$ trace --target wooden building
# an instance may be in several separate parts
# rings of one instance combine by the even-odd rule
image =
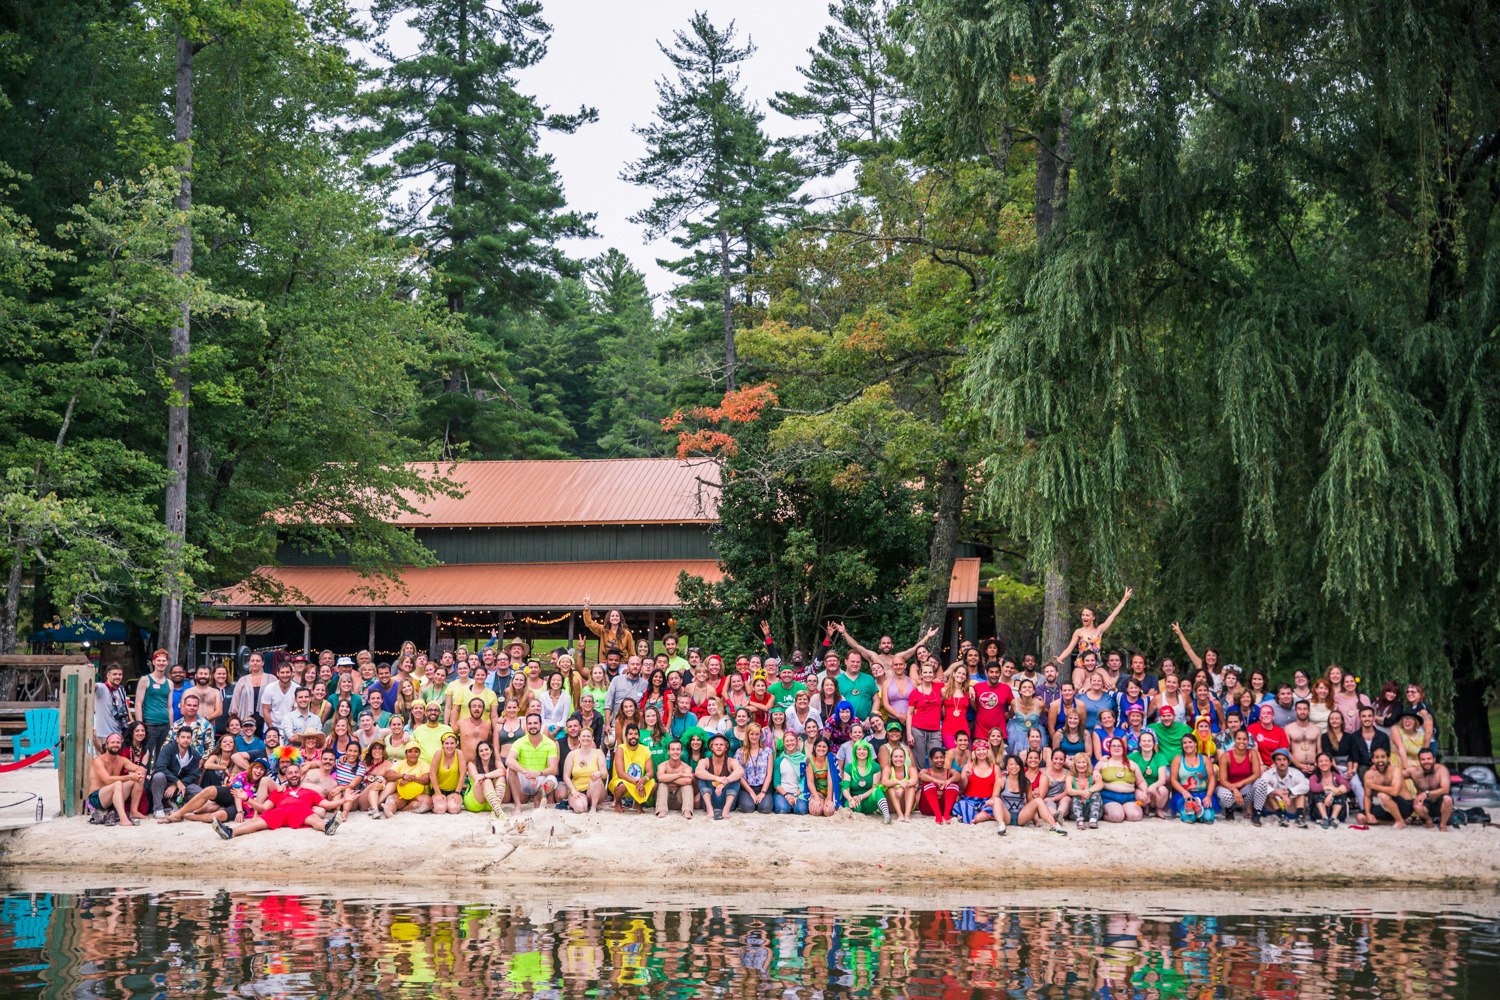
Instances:
[[[439,565],[402,569],[398,583],[382,589],[339,558],[282,547],[277,566],[263,567],[256,574],[288,595],[275,604],[245,582],[217,593],[205,613],[227,617],[203,629],[199,618],[192,629],[226,646],[354,649],[367,648],[386,658],[407,638],[433,649],[482,643],[493,629],[529,640],[574,638],[584,631],[578,611],[586,594],[596,610],[620,608],[636,637],[657,639],[671,628],[680,572],[714,581],[722,577],[709,531],[717,520],[717,467],[710,462],[652,459],[459,462],[447,475],[464,490],[462,496],[418,501],[417,511],[398,520],[435,554]],[[953,631],[973,635],[979,585],[979,558],[959,559],[950,594]]]

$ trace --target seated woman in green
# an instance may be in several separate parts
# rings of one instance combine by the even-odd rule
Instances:
[[[861,739],[853,744],[852,758],[848,767],[843,770],[842,785],[844,805],[856,813],[872,815],[878,812],[888,825],[891,821],[891,814],[884,790],[880,783],[881,773],[873,750],[868,741]]]

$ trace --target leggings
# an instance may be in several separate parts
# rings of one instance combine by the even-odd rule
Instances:
[[[1096,792],[1088,796],[1087,800],[1077,797],[1071,799],[1071,818],[1078,822],[1098,822],[1102,813],[1103,798],[1101,794]]]
[[[960,796],[960,791],[956,785],[945,786],[940,793],[937,784],[927,783],[922,786],[920,793],[920,808],[923,813],[934,816],[938,822],[945,822],[953,813],[954,806]]]
[[[727,803],[731,812],[739,796],[740,790],[740,781],[732,781],[727,783],[722,792],[715,792],[713,783],[706,779],[698,779],[698,791],[709,796],[712,810],[721,811]]]

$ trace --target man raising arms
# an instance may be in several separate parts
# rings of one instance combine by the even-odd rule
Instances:
[[[895,657],[899,656],[908,662],[915,654],[918,648],[938,634],[938,627],[932,627],[910,648],[898,653],[894,651],[894,642],[891,636],[882,635],[877,642],[877,651],[872,651],[858,643],[856,639],[848,633],[843,623],[832,623],[834,630],[841,634],[848,645],[865,659],[889,669]]]

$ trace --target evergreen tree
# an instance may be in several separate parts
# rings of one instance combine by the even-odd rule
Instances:
[[[804,80],[801,92],[779,91],[769,104],[783,115],[817,124],[818,129],[805,138],[809,166],[821,173],[835,173],[853,160],[868,158],[887,148],[897,137],[906,94],[896,74],[902,62],[901,44],[893,24],[892,0],[842,0],[827,7],[832,23],[820,33],[816,46],[808,50],[809,64],[798,69]]]
[[[571,132],[596,117],[591,109],[555,115],[518,89],[518,75],[544,58],[550,32],[539,3],[517,0],[488,4],[480,0],[376,0],[371,12],[382,31],[403,14],[421,35],[415,55],[399,58],[385,42],[376,51],[389,62],[380,87],[370,95],[373,148],[390,153],[380,177],[393,183],[423,185],[404,207],[393,210],[397,227],[420,248],[450,312],[463,317],[471,338],[434,358],[438,379],[422,429],[452,455],[467,447],[472,455],[494,457],[558,452],[556,442],[569,436],[568,424],[555,412],[535,413],[513,368],[519,317],[548,303],[559,278],[576,274],[579,268],[556,245],[565,238],[591,235],[590,216],[568,209],[552,161],[537,148],[540,131]]]
[[[587,274],[591,307],[586,335],[598,347],[590,425],[593,440],[603,454],[613,457],[664,455],[671,447],[671,439],[661,430],[661,419],[668,415],[672,384],[662,361],[664,345],[660,321],[653,315],[650,295],[642,275],[620,251],[612,249],[591,265]]]
[[[737,385],[736,318],[736,285],[742,285],[756,257],[770,247],[778,224],[792,217],[797,207],[801,170],[786,150],[774,148],[761,127],[763,117],[738,86],[740,64],[754,52],[753,44],[737,45],[733,22],[721,31],[701,11],[693,16],[686,31],[675,31],[673,46],[658,45],[673,66],[673,75],[659,80],[656,120],[636,130],[648,144],[645,156],[627,166],[622,175],[629,182],[656,189],[652,204],[631,219],[644,225],[651,239],[669,235],[689,255],[661,264],[688,280],[676,293],[681,299],[705,305],[715,304],[723,346],[723,383],[732,392]],[[741,305],[749,293],[740,291]]]

